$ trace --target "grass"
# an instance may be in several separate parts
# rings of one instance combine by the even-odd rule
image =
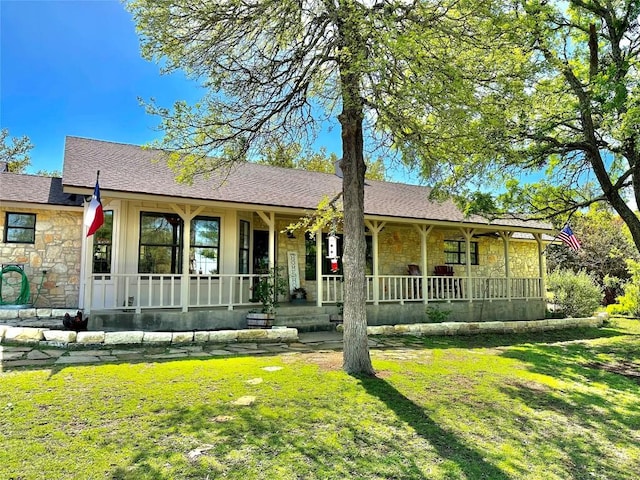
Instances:
[[[48,370],[16,370],[0,374],[0,479],[345,479],[633,479],[640,470],[640,322],[622,319],[604,329],[578,329],[526,335],[487,335],[468,337],[403,338],[398,348],[371,351],[377,377],[352,378],[340,370],[341,354],[336,352],[273,356],[194,359],[151,363],[69,366]],[[250,406],[236,404],[242,397],[256,397]]]

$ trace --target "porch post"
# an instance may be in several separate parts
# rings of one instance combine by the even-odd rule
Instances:
[[[379,245],[378,240],[378,235],[387,222],[382,222],[365,220],[365,224],[372,233],[373,263],[373,295],[374,305],[379,305],[380,287],[378,252]]]
[[[542,299],[545,300],[546,298],[545,270],[544,261],[544,250],[542,240],[542,234],[538,233],[535,233],[534,236],[538,246],[539,277],[540,278],[539,283],[540,292],[539,293]]]
[[[512,232],[499,232],[499,236],[502,238],[503,242],[505,263],[505,274],[507,285],[507,300],[511,302],[512,292],[511,276],[510,265],[510,252],[509,254],[510,237],[512,236]]]
[[[257,211],[258,214],[268,227],[269,229],[269,246],[268,244],[269,252],[268,251],[269,258],[269,270],[273,269],[275,266],[275,212],[269,212],[268,215],[262,211]]]
[[[180,289],[181,291],[181,312],[188,312],[190,293],[190,246],[191,242],[190,235],[190,227],[192,219],[204,209],[203,205],[199,207],[194,211],[192,213],[190,205],[185,205],[183,210],[178,204],[171,204],[172,209],[182,218],[184,227],[183,238],[182,263],[182,269]]]
[[[428,289],[427,278],[428,260],[427,243],[428,237],[433,228],[433,225],[418,225],[414,224],[414,226],[420,235],[421,245],[421,265],[422,279],[421,284],[422,304],[428,304]]]
[[[323,294],[322,271],[323,260],[322,257],[322,232],[319,228],[315,235],[316,239],[316,278],[317,298],[316,303],[318,307],[322,307]]]
[[[82,302],[80,305],[80,298],[79,301],[79,308],[82,308],[85,316],[91,313],[93,289],[92,261],[93,243],[93,235],[90,237],[85,237],[83,240],[83,248],[81,252],[81,266],[83,275],[80,277],[85,279]]]
[[[471,229],[459,228],[465,239],[465,264],[466,285],[462,299],[464,296],[468,297],[469,302],[473,302],[473,295],[471,295],[471,254],[470,250],[471,240],[475,232],[475,229]]]

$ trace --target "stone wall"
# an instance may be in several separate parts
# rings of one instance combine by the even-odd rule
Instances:
[[[4,236],[0,237],[0,253],[1,263],[22,264],[30,284],[31,300],[37,307],[60,308],[77,308],[79,300],[79,288],[81,261],[82,229],[82,212],[66,210],[12,208],[0,208],[0,229],[3,235],[7,211],[14,213],[36,213],[35,244],[13,243],[2,243]],[[16,298],[20,287],[20,274],[5,274],[2,289],[2,297],[5,302]]]

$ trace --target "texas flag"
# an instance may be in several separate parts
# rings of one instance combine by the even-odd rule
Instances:
[[[94,234],[102,225],[104,222],[104,218],[103,209],[100,198],[100,191],[98,181],[96,181],[94,192],[85,217],[85,224],[88,228],[87,237]]]

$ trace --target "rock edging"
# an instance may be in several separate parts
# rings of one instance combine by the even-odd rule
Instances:
[[[121,345],[145,345],[154,346],[199,343],[293,342],[299,341],[297,329],[284,327],[268,329],[168,332],[126,331],[119,332],[87,331],[79,332],[63,330],[52,330],[43,328],[19,327],[0,325],[0,343],[16,343],[35,344],[54,347],[73,347]],[[433,336],[440,335],[468,335],[486,333],[522,333],[580,327],[601,327],[608,316],[605,312],[592,317],[582,318],[548,319],[532,321],[482,322],[451,322],[367,326],[367,334],[371,336],[380,335],[390,336],[401,335]],[[343,330],[343,325],[337,325],[338,332]]]
[[[391,336],[398,335],[433,336],[450,335],[469,335],[487,333],[499,333],[503,334],[533,332],[580,327],[601,327],[608,316],[606,313],[600,313],[592,317],[578,318],[551,319],[528,321],[518,321],[468,322],[425,323],[372,326],[367,326],[367,334],[372,336],[379,335]],[[338,324],[338,331],[343,331],[343,326]]]
[[[274,342],[298,342],[298,330],[293,328],[203,331],[169,332],[124,331],[121,332],[85,331],[78,332],[63,330],[53,330],[29,327],[11,327],[0,325],[0,343],[14,343],[35,344],[56,347],[72,347],[122,345],[147,345],[151,346],[170,345],[181,345],[193,343]]]

